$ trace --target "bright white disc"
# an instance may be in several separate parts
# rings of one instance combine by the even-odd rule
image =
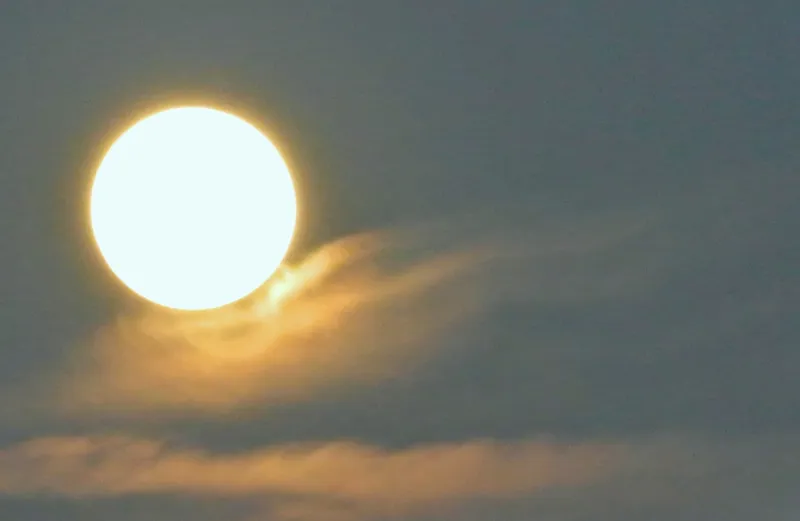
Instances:
[[[114,143],[98,169],[91,193],[91,226],[101,254],[117,277],[134,292],[155,303],[175,309],[194,310],[216,308],[243,298],[263,284],[279,266],[289,247],[295,226],[297,207],[295,192],[289,171],[278,151],[268,139],[250,124],[228,113],[201,107],[186,107],[167,110],[148,117],[133,126]]]

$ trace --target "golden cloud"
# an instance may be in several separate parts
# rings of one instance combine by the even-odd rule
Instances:
[[[342,384],[353,385],[373,383],[447,347],[441,336],[499,299],[516,298],[566,301],[612,295],[652,277],[653,267],[629,254],[626,261],[616,250],[646,229],[642,220],[615,220],[566,227],[562,225],[523,233],[499,225],[502,234],[443,223],[412,230],[363,234],[338,240],[313,253],[295,267],[286,267],[254,295],[232,306],[206,312],[184,313],[148,308],[138,313],[127,313],[97,333],[89,348],[79,351],[58,392],[64,408],[78,414],[101,411],[120,413],[167,411],[183,413],[223,411],[253,402],[274,402],[303,399]],[[596,263],[596,255],[614,258],[614,263]]]
[[[368,382],[425,353],[424,346],[439,333],[467,315],[477,305],[468,288],[451,282],[464,276],[481,259],[478,252],[446,251],[413,259],[414,251],[387,247],[386,238],[368,234],[343,239],[320,249],[297,267],[284,269],[257,293],[234,306],[198,313],[184,313],[149,309],[137,315],[126,315],[96,334],[89,351],[80,353],[63,385],[64,406],[73,411],[97,410],[132,411],[143,409],[217,410],[248,401],[295,399],[346,377],[348,382]]]
[[[303,499],[295,502],[289,500],[281,507],[287,514],[312,516],[317,510],[329,512],[338,504],[342,516],[359,508],[374,511],[409,511],[465,501],[524,497],[553,487],[584,485],[616,471],[625,453],[623,447],[610,444],[563,445],[537,441],[502,443],[487,441],[428,445],[395,451],[354,443],[295,444],[236,454],[214,454],[199,450],[171,447],[161,442],[123,437],[38,438],[0,451],[0,492],[9,495],[50,495],[77,498],[119,496],[141,494],[199,494],[209,497],[235,498],[247,496]]]

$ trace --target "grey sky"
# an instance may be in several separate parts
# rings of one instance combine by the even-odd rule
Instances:
[[[800,515],[794,492],[800,485],[800,380],[798,264],[800,97],[800,8],[790,1],[609,2],[461,1],[39,1],[5,0],[0,8],[0,354],[0,519],[116,521],[386,519],[476,521],[486,519],[677,521],[704,518],[791,520]],[[293,343],[298,363],[285,373],[266,367],[247,378],[197,380],[167,358],[130,365],[151,347],[135,344],[128,352],[113,324],[133,318],[135,306],[101,266],[82,219],[93,167],[112,136],[153,107],[182,102],[209,102],[239,111],[263,125],[287,154],[301,191],[302,227],[290,259],[296,265],[321,246],[361,233],[372,232],[381,246],[367,256],[386,271],[374,280],[357,259],[336,272],[366,301],[331,334],[315,331],[305,343]],[[458,480],[457,446],[489,439],[501,448],[476,455],[474,488],[439,491],[451,499],[422,500],[405,481],[391,511],[380,483],[364,496],[345,490],[339,495],[261,476],[265,490],[243,495],[188,481],[178,490],[154,486],[131,492],[91,485],[100,498],[86,499],[27,461],[26,443],[47,439],[95,439],[111,435],[166,443],[163,458],[188,447],[224,461],[233,454],[258,462],[262,450],[345,441],[404,457],[417,448],[441,450],[445,463],[429,470]],[[607,472],[539,450],[540,439],[590,452],[621,446]],[[532,486],[530,475],[508,462],[507,450],[586,479]],[[523,483],[482,484],[480,469],[506,469]],[[387,289],[421,273],[430,277],[396,295]],[[196,386],[219,390],[225,399],[212,406]],[[93,352],[89,339],[111,328],[108,344]],[[23,467],[31,469],[25,491],[14,487]],[[363,479],[356,461],[342,479]],[[117,380],[155,389],[134,393]],[[69,461],[79,483],[84,462]],[[160,380],[148,365],[168,367]]]

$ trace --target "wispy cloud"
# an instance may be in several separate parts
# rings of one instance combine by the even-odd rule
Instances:
[[[188,314],[148,310],[124,315],[98,333],[87,350],[80,352],[62,386],[63,405],[73,411],[128,411],[145,410],[220,411],[246,402],[295,400],[337,385],[374,382],[451,345],[442,334],[502,300],[515,298],[583,302],[588,299],[609,298],[652,282],[659,252],[636,246],[647,233],[649,222],[639,218],[593,219],[567,226],[545,221],[528,211],[516,222],[487,225],[483,222],[440,223],[409,230],[358,235],[328,244],[294,267],[288,267],[254,295],[235,306],[209,312]]]

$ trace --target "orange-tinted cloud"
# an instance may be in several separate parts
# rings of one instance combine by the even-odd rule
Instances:
[[[230,498],[244,497],[283,498],[282,517],[314,517],[316,513],[337,511],[342,519],[361,511],[396,513],[432,509],[449,504],[484,499],[510,499],[527,496],[555,487],[584,485],[614,473],[625,458],[625,447],[609,444],[563,445],[537,441],[526,441],[506,444],[487,441],[429,445],[394,451],[349,442],[289,445],[236,454],[214,454],[199,450],[171,447],[159,442],[121,437],[35,439],[0,451],[0,493],[8,495],[51,495],[78,498],[152,494],[183,494]]]
[[[710,504],[709,513],[717,512],[722,505],[762,505],[753,512],[762,511],[764,498],[779,500],[795,498],[799,465],[796,436],[761,437],[737,440],[703,440],[695,438],[668,437],[634,441],[573,443],[533,440],[506,442],[485,440],[432,444],[394,450],[351,442],[284,444],[247,452],[219,453],[126,436],[38,438],[0,450],[0,495],[33,498],[45,496],[82,500],[142,496],[200,497],[207,501],[247,504],[256,515],[245,521],[363,521],[395,519],[487,519],[518,504],[527,518],[568,519],[609,518],[615,512],[705,512],[703,505]]]
[[[651,276],[636,260],[600,273],[575,260],[614,249],[643,230],[641,222],[618,221],[529,232],[481,233],[466,226],[430,226],[407,232],[365,234],[342,239],[324,247],[293,268],[287,268],[255,294],[236,305],[203,313],[181,313],[149,309],[137,314],[127,314],[97,333],[89,350],[78,353],[71,372],[62,382],[63,406],[74,412],[112,411],[116,414],[140,411],[223,411],[246,403],[297,400],[337,386],[372,383],[448,346],[440,336],[473,316],[483,308],[505,298],[577,300],[612,294]]]
[[[478,254],[451,250],[417,262],[392,257],[398,250],[386,251],[384,240],[366,234],[337,242],[318,251],[296,268],[286,270],[258,292],[236,306],[200,313],[179,313],[152,309],[136,315],[126,315],[97,333],[88,352],[80,352],[74,362],[74,371],[63,381],[65,406],[74,411],[103,409],[133,411],[140,409],[218,410],[253,400],[271,401],[293,399],[345,378],[350,382],[370,382],[425,352],[424,346],[445,328],[467,315],[476,302],[465,289],[449,281],[462,278],[478,258]],[[397,268],[386,267],[387,263],[400,264]]]

